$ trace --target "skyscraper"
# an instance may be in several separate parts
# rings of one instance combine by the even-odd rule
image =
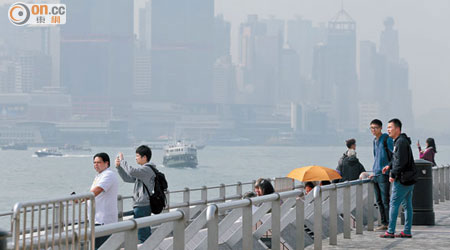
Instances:
[[[270,105],[275,104],[276,100],[276,95],[275,95],[279,77],[279,67],[284,30],[284,22],[276,19],[258,20],[257,15],[249,15],[247,22],[241,24],[239,36],[240,54],[239,60],[243,75],[243,87],[246,91],[247,99],[247,104],[259,104]]]
[[[325,42],[326,38],[326,27],[323,25],[317,27],[313,25],[311,20],[307,20],[300,17],[296,17],[298,18],[287,21],[287,44],[293,49],[297,52],[300,58],[300,68],[302,77],[306,79],[311,79],[312,76],[314,47],[319,43]]]
[[[328,24],[327,49],[328,58],[330,69],[330,79],[334,84],[336,91],[336,100],[337,130],[352,131],[356,130],[358,126],[357,122],[358,118],[357,97],[358,89],[356,69],[356,23],[343,8]]]
[[[414,126],[414,120],[412,112],[412,95],[409,86],[409,67],[406,61],[400,58],[399,48],[398,31],[393,28],[394,24],[394,19],[391,17],[387,17],[384,22],[385,28],[382,32],[380,38],[380,54],[384,57],[385,89],[388,100],[386,109],[391,117],[397,117],[400,119],[412,129]]]
[[[96,119],[104,119],[116,114],[122,117],[129,113],[133,83],[133,68],[134,42],[133,25],[134,21],[133,14],[133,2],[122,0],[115,1],[114,4],[106,0],[91,1],[87,0],[78,0],[76,1],[62,1],[67,5],[69,21],[61,27],[61,85],[66,88],[72,97],[75,114]]]
[[[390,62],[394,63],[398,63],[399,61],[399,50],[398,31],[393,29],[393,27],[395,23],[393,18],[391,17],[387,17],[384,22],[385,30],[381,32],[380,41],[380,54],[384,55],[387,59]]]
[[[152,99],[164,101],[183,103],[210,103],[212,94],[213,67],[214,59],[213,47],[214,31],[214,1],[206,0],[152,0],[151,5],[151,47],[152,69]]]

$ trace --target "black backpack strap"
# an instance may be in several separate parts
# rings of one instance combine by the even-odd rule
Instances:
[[[148,194],[148,197],[150,201],[150,199],[151,193],[149,191],[147,187],[144,183],[143,181],[142,183],[143,185]]]
[[[389,162],[391,161],[391,156],[392,152],[389,150],[387,142],[388,138],[388,136],[385,136],[383,142],[383,143],[387,157]]]

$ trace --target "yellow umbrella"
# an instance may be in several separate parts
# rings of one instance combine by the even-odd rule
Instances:
[[[335,170],[326,167],[311,165],[313,166],[308,166],[294,169],[286,176],[290,178],[296,179],[303,182],[312,181],[317,181],[328,180],[330,181],[336,179],[340,179],[342,178],[340,174]]]

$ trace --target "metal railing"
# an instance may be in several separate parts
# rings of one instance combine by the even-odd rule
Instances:
[[[13,249],[17,250],[22,249],[45,248],[45,249],[58,247],[59,250],[63,245],[68,250],[70,245],[74,249],[80,249],[82,244],[87,247],[88,242],[93,250],[95,240],[94,237],[95,227],[94,223],[95,217],[95,197],[93,193],[74,195],[57,199],[19,203],[15,204],[13,211],[11,224],[12,228],[12,241]]]
[[[329,219],[329,232],[331,244],[337,244],[338,220],[344,220],[344,237],[350,237],[351,213],[355,210],[356,233],[362,233],[364,217],[363,212],[363,205],[367,203],[368,213],[366,214],[368,229],[373,231],[374,213],[373,184],[369,180],[355,181],[315,188],[314,194],[302,198],[303,190],[294,190],[253,198],[210,205],[197,216],[190,224],[186,224],[187,215],[182,211],[174,211],[159,215],[124,221],[96,228],[95,237],[113,234],[111,238],[99,249],[115,249],[125,244],[125,249],[186,249],[218,249],[220,244],[225,244],[234,249],[238,244],[242,244],[242,249],[252,249],[255,243],[262,244],[259,240],[266,232],[271,231],[271,249],[280,249],[282,231],[283,233],[291,223],[295,225],[295,243],[287,242],[283,238],[283,244],[295,246],[299,249],[303,249],[305,232],[304,228],[305,222],[314,218],[314,243],[317,248],[321,248],[322,237],[317,237],[323,235],[322,220],[323,206],[329,206]],[[138,247],[136,235],[138,228],[161,224],[148,240]],[[260,222],[260,226],[255,228],[256,222]],[[226,215],[222,219],[220,214]],[[172,232],[173,236],[167,238]],[[364,190],[363,186],[368,186]],[[339,215],[343,213],[343,218]],[[354,186],[355,190],[350,189]],[[352,190],[355,194],[351,195]]]
[[[240,247],[251,250],[257,244],[263,244],[261,239],[270,235],[271,249],[280,249],[280,245],[289,248],[303,249],[305,245],[314,244],[314,249],[322,249],[323,238],[329,238],[329,245],[338,244],[337,234],[343,233],[344,238],[351,238],[352,223],[356,234],[362,234],[364,230],[372,231],[378,214],[375,210],[373,184],[369,179],[315,187],[313,192],[305,196],[302,190],[293,190],[249,199],[235,200],[242,196],[242,183],[175,191],[183,194],[183,202],[172,204],[171,209],[177,206],[178,210],[136,219],[127,220],[94,228],[92,224],[78,222],[85,221],[93,221],[93,213],[83,213],[87,217],[69,220],[70,215],[75,216],[75,211],[83,210],[81,203],[70,202],[74,200],[87,199],[95,200],[92,194],[72,196],[66,198],[37,202],[20,203],[15,206],[13,217],[13,228],[12,232],[14,249],[31,249],[35,246],[48,248],[68,244],[77,248],[84,242],[93,248],[94,238],[113,234],[99,249],[116,249],[120,247],[127,249],[218,249],[220,245],[226,245],[230,248]],[[450,166],[433,167],[434,202],[438,203],[450,199]],[[137,230],[151,225],[154,230],[151,236],[142,245],[138,245]],[[211,189],[219,189],[219,196],[208,200],[206,193]],[[201,191],[201,200],[190,200],[191,191]],[[226,187],[236,188],[236,194],[226,195]],[[50,224],[41,225],[42,217],[50,219]],[[248,182],[247,185],[251,185],[255,182]],[[67,212],[71,207],[73,212]],[[40,212],[45,210],[45,216]]]
[[[433,191],[434,203],[437,204],[446,200],[450,200],[450,165],[445,165],[441,166],[437,166],[432,168],[433,187]]]

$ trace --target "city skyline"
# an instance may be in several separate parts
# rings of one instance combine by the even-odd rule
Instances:
[[[69,94],[71,98],[63,104],[53,107],[50,100],[47,114],[65,111],[66,115],[47,115],[51,119],[39,121],[68,124],[74,121],[106,121],[104,129],[112,133],[126,134],[129,139],[134,138],[142,128],[153,127],[147,140],[169,131],[193,137],[249,136],[260,143],[285,138],[287,133],[290,140],[303,140],[315,123],[322,123],[320,133],[328,132],[331,139],[340,134],[365,133],[368,120],[372,117],[383,118],[398,117],[405,121],[406,128],[412,130],[416,124],[423,125],[413,107],[417,95],[413,82],[418,71],[403,54],[402,31],[395,16],[377,20],[383,27],[374,39],[360,39],[366,32],[352,12],[339,5],[324,23],[305,17],[283,17],[248,14],[245,20],[238,23],[238,35],[232,33],[236,28],[235,20],[228,19],[226,12],[220,13],[220,1],[200,1],[193,5],[186,0],[152,1],[144,5],[135,2],[138,10],[126,1],[100,14],[89,14],[89,1],[83,0],[75,4],[67,2],[68,9],[72,9],[72,18],[83,22],[72,22],[59,28],[11,27],[5,20],[0,25],[4,28],[6,37],[0,37],[0,89],[4,94],[2,116],[5,121],[24,121],[31,119],[37,95],[62,96]],[[23,93],[30,95],[31,100],[9,105],[6,98]],[[111,29],[109,24],[120,11],[124,22]],[[25,40],[30,36],[41,42],[32,46]],[[26,49],[14,43],[13,37],[20,40]],[[146,106],[163,105],[162,111]],[[107,3],[100,1],[97,6]]]

